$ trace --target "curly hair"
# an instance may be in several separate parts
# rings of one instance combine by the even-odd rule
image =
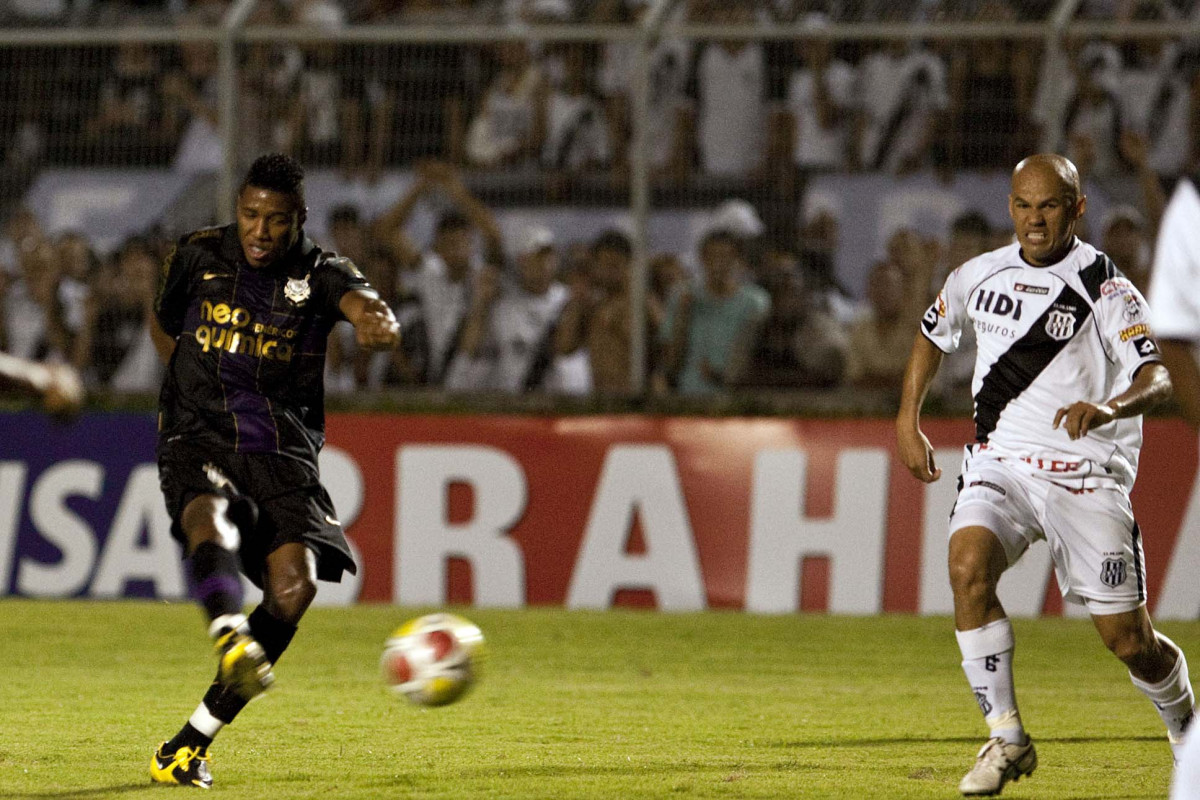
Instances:
[[[260,156],[252,163],[239,189],[239,193],[249,186],[291,195],[297,199],[302,207],[304,203],[304,170],[297,161],[281,153],[273,153]]]

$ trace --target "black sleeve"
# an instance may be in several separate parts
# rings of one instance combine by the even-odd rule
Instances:
[[[314,295],[325,309],[336,319],[345,319],[339,307],[341,299],[347,292],[358,289],[363,289],[377,294],[351,260],[345,257],[332,257],[319,259],[313,279],[313,287]]]
[[[178,336],[182,331],[185,315],[188,307],[192,268],[194,261],[194,248],[188,245],[186,237],[178,242],[167,255],[162,265],[154,307],[155,314],[159,324],[166,333],[172,336]]]

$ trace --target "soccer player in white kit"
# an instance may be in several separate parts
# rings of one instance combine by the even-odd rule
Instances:
[[[1196,288],[1200,283],[1200,194],[1194,181],[1183,179],[1177,186],[1160,226],[1149,297],[1154,327],[1161,341],[1163,360],[1170,372],[1176,395],[1187,419],[1193,426],[1200,427],[1200,370],[1195,359],[1195,348],[1200,342],[1200,304],[1196,296]],[[1200,800],[1200,726],[1187,735],[1178,759],[1172,787],[1171,800]]]
[[[995,591],[999,578],[1035,540],[1047,539],[1064,598],[1085,604],[1105,645],[1127,665],[1133,684],[1155,704],[1175,747],[1191,719],[1194,700],[1182,651],[1153,628],[1145,606],[1145,572],[1140,535],[1129,500],[1141,443],[1141,413],[1168,396],[1172,387],[1151,334],[1144,299],[1106,256],[1074,236],[1074,229],[1086,206],[1076,167],[1060,155],[1034,155],[1014,169],[1009,205],[1017,242],[970,260],[953,272],[921,322],[904,379],[897,431],[900,457],[916,478],[929,483],[941,477],[929,442],[920,429],[920,407],[945,352],[953,352],[966,325],[974,327],[978,348],[973,384],[977,442],[967,447],[956,503],[950,518],[949,568],[963,669],[991,733],[958,788],[965,795],[997,795],[1007,782],[1033,773],[1038,758],[1018,712],[1013,683],[1013,630]]]

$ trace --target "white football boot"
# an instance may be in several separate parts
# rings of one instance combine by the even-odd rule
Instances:
[[[999,737],[993,737],[986,742],[977,755],[976,763],[960,782],[959,789],[962,794],[968,796],[998,795],[1007,781],[1017,782],[1022,776],[1031,775],[1037,766],[1037,756],[1031,738],[1023,745],[1009,744]]]

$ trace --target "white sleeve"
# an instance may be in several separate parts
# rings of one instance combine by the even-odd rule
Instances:
[[[962,269],[955,269],[948,277],[942,289],[924,315],[921,322],[921,329],[926,338],[944,353],[952,353],[958,349],[966,316],[965,311],[965,299],[962,294],[963,288]]]
[[[1129,378],[1144,364],[1160,360],[1160,354],[1150,324],[1149,308],[1144,298],[1132,283],[1122,277],[1114,277],[1101,285],[1101,296],[1096,305],[1097,323],[1108,350]]]
[[[1200,303],[1196,293],[1197,283],[1200,279],[1200,195],[1192,181],[1182,180],[1177,188],[1164,215],[1157,242],[1149,296],[1154,328],[1159,337],[1200,341]]]

